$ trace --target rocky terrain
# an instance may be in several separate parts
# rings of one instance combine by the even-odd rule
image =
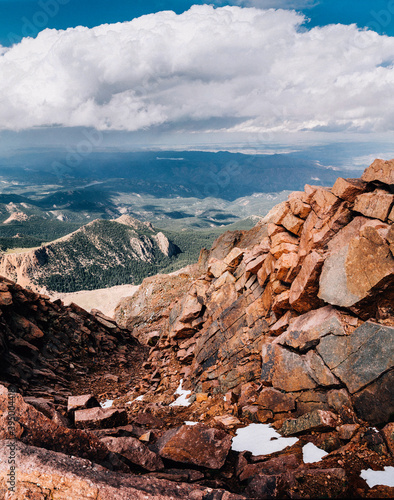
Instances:
[[[54,303],[3,278],[0,282],[0,439],[0,498],[63,499],[145,499],[360,498],[389,498],[394,496],[394,487],[367,482],[366,470],[393,472],[394,436],[393,370],[394,362],[394,161],[375,160],[359,179],[339,178],[331,189],[308,185],[279,205],[251,230],[224,233],[210,250],[202,250],[198,263],[175,276],[160,275],[146,279],[131,299],[123,299],[116,310],[116,323],[95,310],[92,315],[74,305],[66,307],[59,301]],[[13,472],[7,462],[14,447],[17,453]],[[251,429],[248,444],[240,438],[245,429]],[[7,479],[15,472],[15,493]],[[306,451],[313,448],[315,454],[308,459]]]

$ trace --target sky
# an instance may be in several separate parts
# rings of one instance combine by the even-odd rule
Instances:
[[[46,144],[76,143],[95,129],[113,144],[234,144],[311,143],[362,140],[389,141],[394,128],[394,0],[218,0],[208,4],[198,1],[84,0],[0,0],[0,147],[15,147],[25,143]]]

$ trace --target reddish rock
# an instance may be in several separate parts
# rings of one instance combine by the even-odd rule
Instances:
[[[223,262],[232,268],[233,268],[237,267],[240,263],[243,257],[244,251],[243,249],[236,247],[234,247],[230,252],[223,260]]]
[[[265,382],[271,382],[274,388],[288,392],[298,391],[315,388],[317,384],[309,374],[304,362],[303,357],[280,346],[275,344],[264,344],[262,350],[262,360],[261,379]]]
[[[291,285],[289,300],[291,306],[297,311],[303,313],[308,311],[321,305],[321,300],[317,297],[317,293],[319,285],[318,279],[323,265],[324,259],[321,255],[316,252],[311,252],[305,259],[299,273]]]
[[[268,254],[268,255],[259,271],[258,270],[257,276],[259,284],[263,287],[271,273],[274,272],[276,259],[274,258],[272,254]]]
[[[100,405],[96,398],[91,394],[75,396],[70,396],[68,399],[67,411],[69,412],[77,410],[86,409],[96,407],[100,407]]]
[[[0,291],[0,306],[8,306],[12,304],[13,302],[12,294],[10,292],[6,291]]]
[[[297,252],[290,253],[284,254],[276,261],[275,266],[275,270],[277,279],[288,283],[292,282],[296,275],[298,270],[298,264],[299,258]]]
[[[120,455],[136,465],[138,465],[149,471],[156,471],[164,469],[164,463],[158,455],[147,448],[140,440],[133,437],[106,437],[101,439],[101,440],[109,450]]]
[[[202,424],[191,426],[185,425],[179,428],[168,431],[160,439],[158,443],[159,454],[164,458],[170,459],[176,462],[192,464],[213,469],[219,469],[223,466],[230,449],[232,440],[231,436],[222,430],[210,428]]]
[[[285,290],[274,298],[272,305],[272,309],[274,313],[279,313],[290,308],[289,300],[290,294],[290,290]]]
[[[349,441],[353,436],[360,426],[359,424],[344,424],[336,428],[337,429],[339,438],[346,441]]]
[[[208,273],[217,278],[223,274],[225,272],[231,268],[224,261],[213,258],[209,260],[208,269]]]
[[[394,280],[394,259],[390,252],[388,243],[384,240],[380,233],[382,231],[388,232],[389,226],[380,222],[371,221],[367,222],[362,218],[357,218],[337,235],[332,241],[329,247],[330,253],[323,265],[319,286],[319,297],[330,304],[345,307],[351,307],[367,297],[379,291],[381,287],[386,287],[390,280]]]
[[[370,182],[376,181],[380,182],[384,184],[390,185],[394,184],[394,160],[385,161],[380,159],[376,159],[364,172],[361,177],[362,180],[369,183]]]
[[[388,448],[393,456],[394,456],[394,422],[390,422],[381,431],[383,435]]]
[[[303,219],[297,217],[291,213],[288,213],[284,218],[282,222],[283,227],[284,227],[290,232],[298,236],[300,235],[303,227],[304,221]]]
[[[331,191],[335,195],[340,198],[349,202],[353,202],[357,196],[364,192],[366,188],[366,183],[359,179],[346,179],[339,177],[336,181]]]
[[[378,219],[382,221],[386,221],[390,213],[390,211],[394,201],[394,195],[388,193],[382,190],[375,190],[374,192],[362,194],[356,197],[354,204],[353,210],[362,214],[367,217]]]
[[[281,318],[272,325],[270,327],[270,333],[273,335],[279,335],[283,333],[287,328],[291,319],[292,319],[294,315],[294,311],[287,311]]]
[[[252,260],[250,260],[246,266],[245,271],[253,274],[257,274],[257,273],[262,266],[267,256],[267,254],[263,254],[258,256]]]
[[[103,408],[91,408],[83,410],[76,410],[74,416],[75,426],[81,429],[108,428],[125,425],[127,422],[127,414],[125,410],[112,408]]]
[[[277,475],[288,472],[290,470],[294,470],[298,468],[301,462],[300,456],[293,454],[288,455],[284,455],[266,460],[262,462],[248,464],[244,467],[239,476],[239,480],[243,481],[259,474],[270,475]]]
[[[307,203],[305,203],[305,192],[294,192],[289,195],[288,201],[292,214],[302,219],[306,219],[309,214],[311,210],[311,206]]]
[[[321,498],[323,494],[327,498],[350,498],[350,494],[348,480],[345,470],[338,468],[331,468],[327,469],[304,469],[288,472],[281,477],[282,492],[286,492],[286,496],[290,498]]]
[[[272,410],[275,413],[291,411],[295,409],[295,400],[293,396],[279,391],[275,389],[271,388],[264,388],[259,395],[256,402],[261,407]]]
[[[293,348],[303,352],[308,350],[317,345],[322,337],[330,334],[339,335],[345,335],[341,314],[331,306],[327,306],[308,312],[291,320],[287,329],[276,341],[279,344]]]
[[[336,415],[330,411],[316,410],[312,412],[307,413],[296,419],[286,420],[280,429],[280,433],[285,436],[295,435],[306,432],[331,429],[336,427],[338,423],[338,419]]]

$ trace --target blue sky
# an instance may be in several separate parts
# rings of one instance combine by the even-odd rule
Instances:
[[[198,1],[174,0],[0,0],[0,150],[5,145],[78,143],[83,131],[98,130],[103,135],[102,144],[109,138],[118,147],[129,144],[240,144],[246,148],[255,145],[325,143],[344,141],[391,141],[394,128],[394,0],[215,0],[208,5]]]
[[[307,27],[320,26],[335,23],[350,24],[355,23],[360,27],[366,27],[379,33],[394,36],[394,2],[389,0],[323,0],[319,1],[275,0],[216,1],[211,2],[176,0],[36,0],[0,0],[0,44],[7,46],[25,34],[34,35],[44,27],[63,29],[80,25],[91,27],[106,23],[129,21],[139,16],[164,10],[172,10],[179,14],[190,8],[194,4],[212,3],[219,6],[228,5],[234,5],[293,8],[304,12],[310,20]],[[34,23],[35,18],[38,22]]]

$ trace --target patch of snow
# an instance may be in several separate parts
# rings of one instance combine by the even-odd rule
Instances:
[[[185,421],[185,423],[184,421],[185,425],[189,425],[191,426],[199,424],[197,423],[199,422],[189,421]]]
[[[135,397],[135,401],[143,401],[144,397],[144,395],[141,395],[136,398]]]
[[[183,390],[182,387],[183,379],[181,379],[180,383],[176,391],[175,390],[175,394],[177,394],[180,396],[174,402],[169,405],[172,406],[183,406],[188,407],[191,403],[188,398],[189,398],[191,392],[186,390]]]
[[[375,471],[371,469],[366,470],[362,470],[360,475],[367,483],[370,488],[374,487],[376,485],[383,485],[391,487],[394,487],[394,466],[389,466],[385,467],[383,471]]]
[[[319,448],[312,443],[307,443],[302,449],[303,455],[303,459],[304,463],[312,463],[321,461],[322,458],[328,454],[327,452]]]
[[[100,406],[103,408],[110,408],[113,404],[114,400],[107,400],[102,403],[100,403]]]
[[[268,424],[251,424],[246,427],[238,429],[232,443],[232,450],[240,452],[245,451],[249,451],[254,455],[265,455],[280,451],[289,446],[291,446],[297,442],[299,438],[284,438],[278,433]]]

